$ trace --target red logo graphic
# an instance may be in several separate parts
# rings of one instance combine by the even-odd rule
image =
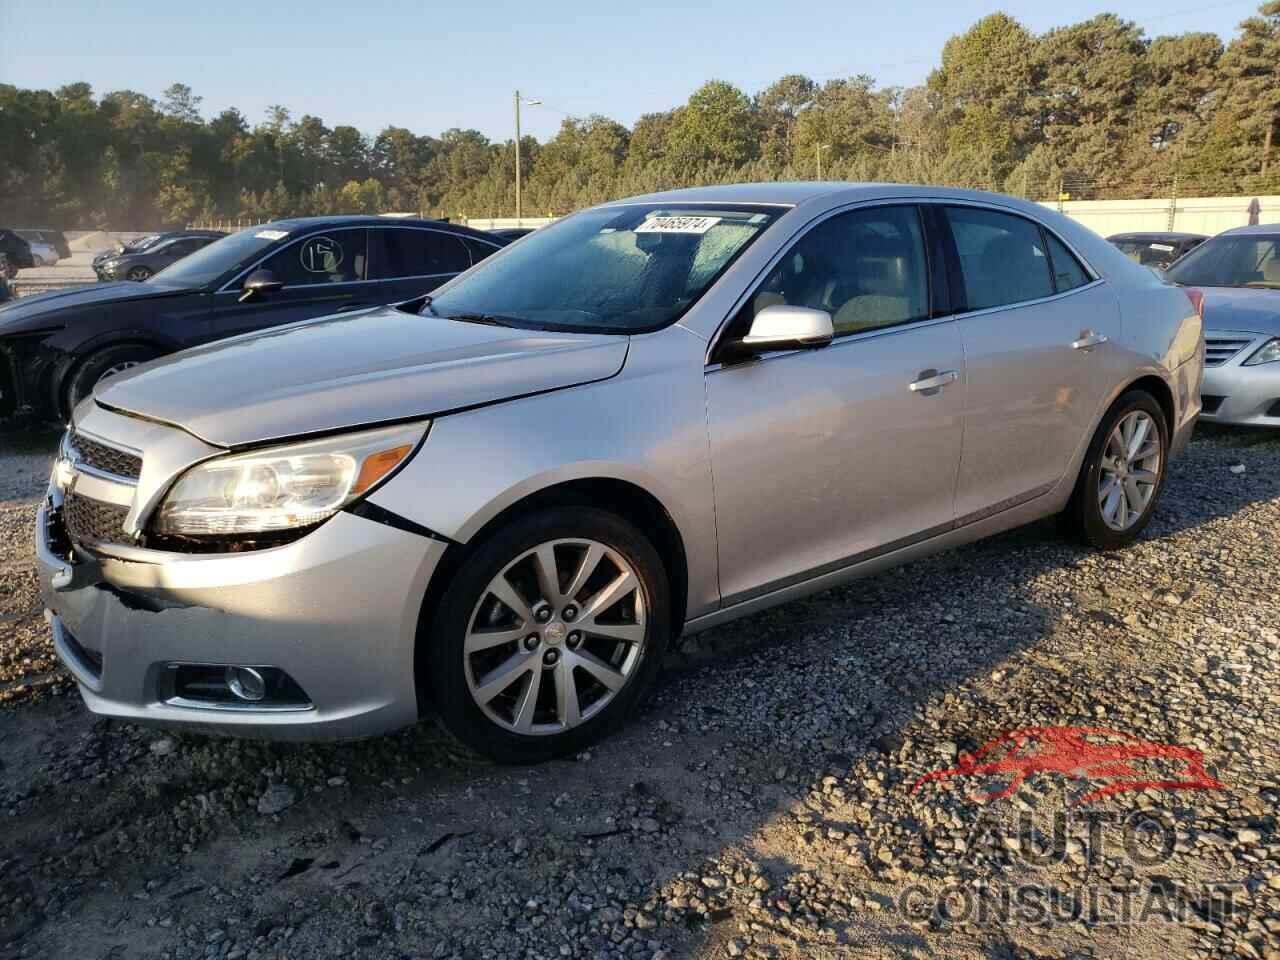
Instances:
[[[1202,753],[1196,749],[1146,741],[1125,732],[1099,728],[1075,727],[1029,727],[1009,731],[985,743],[974,753],[960,753],[958,767],[935,770],[920,777],[912,787],[912,794],[927,782],[957,776],[1011,776],[1010,782],[999,791],[970,798],[974,802],[1006,798],[1021,786],[1028,775],[1043,772],[1056,772],[1075,779],[1112,781],[1071,802],[1072,806],[1121,792],[1142,790],[1225,789],[1224,785],[1206,773]],[[1183,768],[1171,775],[1148,778],[1133,767],[1137,761],[1179,761]]]

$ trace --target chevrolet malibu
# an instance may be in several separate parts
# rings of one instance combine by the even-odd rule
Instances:
[[[989,194],[893,185],[773,184],[689,189],[606,204],[557,221],[417,300],[245,335],[128,370],[102,383],[75,409],[36,528],[42,587],[56,648],[94,712],[133,721],[270,738],[352,738],[402,727],[431,712],[464,743],[502,761],[532,761],[579,749],[621,723],[651,685],[672,638],[1056,513],[1080,538],[1102,549],[1129,545],[1149,522],[1172,458],[1184,447],[1198,415],[1203,352],[1200,317],[1191,299],[1080,226],[1038,205]]]

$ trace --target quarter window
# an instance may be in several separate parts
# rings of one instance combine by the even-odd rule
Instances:
[[[802,237],[765,279],[748,306],[752,316],[771,304],[789,304],[830,312],[837,337],[926,318],[929,314],[928,271],[919,213],[915,206],[889,206],[858,210],[829,218]]]
[[[374,270],[378,279],[389,279],[458,273],[470,267],[471,257],[465,245],[455,236],[441,231],[408,229],[385,229],[376,231],[381,241],[380,252],[374,255]]]
[[[1046,231],[1049,253],[1051,258],[1056,290],[1060,293],[1077,288],[1090,282],[1090,278],[1076,258],[1057,237]]]
[[[981,208],[947,207],[946,212],[959,257],[967,310],[978,310],[1042,298],[1054,294],[1054,289],[1040,228],[1030,220]]]
[[[351,282],[365,280],[366,254],[366,229],[355,229],[313,234],[297,242],[288,245],[262,263],[262,268],[269,270],[287,286]]]

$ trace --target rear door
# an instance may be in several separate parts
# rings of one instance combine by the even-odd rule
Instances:
[[[1115,344],[1120,341],[1120,317],[1116,298],[1101,280],[1095,280],[1063,242],[1030,219],[1008,211],[975,206],[946,205],[940,218],[949,225],[953,301],[963,307],[957,318],[966,358],[968,385],[964,422],[964,441],[956,497],[957,520],[962,524],[1013,506],[1047,492],[1063,477],[1077,448],[1088,439],[1094,417],[1111,384]]]
[[[301,320],[378,305],[378,281],[368,278],[368,229],[361,227],[314,232],[287,244],[258,264],[245,270],[213,296],[210,337],[216,339]],[[241,303],[243,278],[258,269],[270,270],[284,285],[279,291],[256,295]]]
[[[374,277],[380,282],[379,295],[387,303],[410,299],[432,290],[472,265],[473,255],[461,237],[447,231],[416,227],[381,227],[371,230],[370,264]]]

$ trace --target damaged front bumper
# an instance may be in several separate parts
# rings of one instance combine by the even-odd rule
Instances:
[[[191,555],[130,548],[102,552],[71,544],[62,523],[60,494],[54,486],[37,517],[36,542],[40,586],[58,655],[77,680],[86,705],[95,713],[141,723],[278,739],[309,740],[355,738],[386,732],[415,722],[419,715],[414,679],[414,648],[422,599],[445,544],[343,512],[295,542],[275,548],[236,554]],[[204,669],[203,677],[237,665],[286,675],[300,695],[283,702],[250,703],[194,698],[175,688],[175,679]]]

